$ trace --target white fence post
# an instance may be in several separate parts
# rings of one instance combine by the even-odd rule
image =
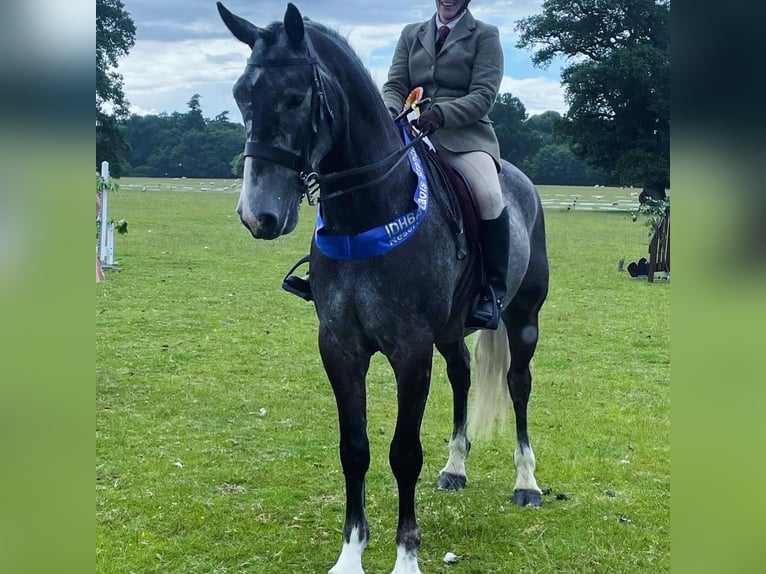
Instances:
[[[99,217],[100,222],[99,233],[99,257],[103,268],[111,268],[114,264],[114,224],[108,218],[108,194],[109,166],[108,161],[103,161],[101,165],[101,182],[100,186],[101,196],[101,209]]]

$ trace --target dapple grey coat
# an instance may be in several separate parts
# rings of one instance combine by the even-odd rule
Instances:
[[[419,86],[423,88],[425,97],[431,97],[444,116],[444,126],[429,137],[436,145],[454,152],[484,151],[490,154],[499,166],[500,160],[499,146],[488,114],[495,101],[503,77],[504,61],[497,27],[475,20],[470,11],[466,12],[448,36],[439,54],[435,55],[435,16],[425,22],[406,25],[402,32],[395,50],[387,81],[381,89],[386,107],[401,110],[405,100],[412,89]]]

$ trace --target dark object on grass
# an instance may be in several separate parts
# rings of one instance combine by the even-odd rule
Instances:
[[[646,258],[642,258],[637,262],[632,262],[627,266],[628,274],[633,278],[640,278],[638,277],[646,278],[648,275],[648,262]]]

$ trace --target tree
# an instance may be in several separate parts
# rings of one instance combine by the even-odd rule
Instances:
[[[203,116],[199,94],[194,94],[188,103],[189,110],[185,113],[178,113],[142,116],[134,115],[120,123],[127,144],[125,174],[133,176],[160,177],[182,177],[231,178],[234,158],[241,155],[245,133],[243,125],[228,120],[228,111],[221,112],[212,121]]]
[[[135,40],[135,24],[120,0],[96,0],[96,153],[97,167],[104,160],[109,161],[111,174],[120,176],[120,157],[124,151],[124,143],[117,125],[118,121],[128,116],[128,104],[123,91],[123,78],[116,70],[119,58],[127,55]]]
[[[500,148],[501,157],[516,164],[520,165],[524,157],[528,155],[528,140],[526,131],[524,127],[524,122],[527,118],[525,106],[518,98],[509,93],[503,93],[498,96],[489,116],[493,123],[495,132]]]
[[[547,134],[540,130],[541,123],[538,118],[542,116],[528,116],[524,104],[516,97],[509,93],[503,93],[498,96],[489,116],[493,123],[493,127],[499,143],[501,157],[514,164],[523,170],[527,170],[532,159],[542,146],[552,143],[553,139],[553,126],[546,126]],[[548,118],[551,113],[556,117],[561,118],[557,112],[545,112],[544,116]]]
[[[545,138],[545,144],[553,143],[556,132],[555,132],[557,125],[562,119],[561,115],[555,111],[546,111],[544,113],[530,116],[525,124],[529,130],[538,134],[538,137]]]
[[[189,130],[204,130],[205,126],[205,120],[203,116],[200,101],[201,95],[195,92],[187,104],[189,111],[185,115],[185,121],[184,119],[185,128]]]
[[[603,176],[591,169],[579,158],[575,156],[568,145],[551,143],[542,147],[528,163],[526,170],[527,175],[538,185],[591,185],[601,182]]]
[[[244,168],[244,153],[239,153],[230,163],[231,173],[234,177],[239,179],[243,178]]]
[[[569,144],[568,140],[564,142],[557,130],[557,126],[561,123],[561,116],[558,112],[552,111],[548,111],[541,114],[530,116],[524,123],[524,128],[528,131],[530,140],[529,154],[523,163],[523,168],[531,178],[530,172],[533,163],[536,157],[544,147],[556,144],[566,144],[567,148]],[[543,183],[534,179],[532,179],[537,183]]]
[[[609,183],[640,184],[652,195],[664,196],[669,183],[670,115],[670,1],[663,0],[545,0],[542,13],[518,21],[517,28],[521,33],[517,47],[538,51],[532,57],[534,65],[546,67],[557,56],[565,56],[571,63],[561,71],[566,100],[570,107],[558,129],[568,138],[575,154],[611,175]]]

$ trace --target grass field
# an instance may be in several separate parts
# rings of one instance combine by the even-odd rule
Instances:
[[[128,220],[129,234],[117,236],[115,251],[122,271],[107,271],[106,281],[96,286],[96,571],[100,573],[322,573],[333,564],[340,549],[344,501],[334,400],[318,356],[314,307],[280,290],[280,281],[290,265],[308,250],[314,209],[304,205],[298,230],[271,243],[252,240],[235,216],[236,182],[126,179],[110,198],[111,217]],[[509,499],[515,478],[513,432],[475,443],[468,462],[468,488],[456,493],[436,492],[435,480],[446,459],[451,423],[451,398],[442,360],[437,357],[423,431],[425,462],[417,496],[423,542],[420,553],[422,573],[664,572],[669,570],[670,446],[670,282],[633,280],[616,270],[619,258],[631,261],[646,255],[647,229],[628,216],[632,189],[543,187],[552,277],[550,295],[541,315],[541,338],[534,364],[534,384],[530,407],[530,434],[538,462],[537,481],[551,492],[540,509],[514,507]],[[395,558],[396,488],[387,460],[395,413],[395,384],[383,357],[375,357],[368,376],[369,432],[373,457],[367,483],[367,507],[372,539],[363,559],[367,574],[390,573]],[[556,198],[573,197],[623,209],[583,209]],[[441,559],[448,550],[460,556],[457,564],[445,565]]]

